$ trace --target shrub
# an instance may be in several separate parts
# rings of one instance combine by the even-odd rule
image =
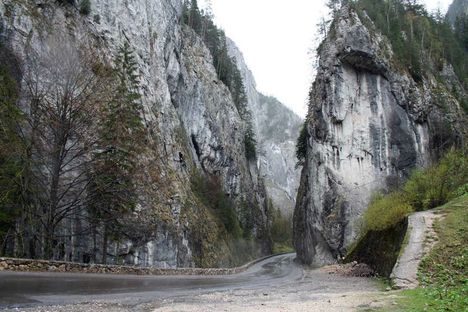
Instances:
[[[66,4],[73,5],[75,4],[75,0],[59,0],[57,1],[61,4]]]
[[[414,210],[412,208],[406,200],[404,195],[400,192],[397,192],[386,195],[378,194],[374,195],[368,209],[364,215],[364,231],[376,230],[375,231],[387,229],[395,225],[402,220]]]
[[[82,0],[80,4],[80,14],[85,15],[89,15],[91,12],[91,5],[90,0]]]
[[[231,235],[234,238],[238,238],[242,237],[242,229],[236,214],[234,203],[224,192],[218,177],[206,177],[198,172],[194,172],[191,177],[191,188],[194,193],[200,200],[204,204],[211,209],[211,210],[217,217],[223,225],[227,233]]]
[[[248,131],[245,135],[244,138],[244,142],[247,160],[256,160],[257,157],[256,152],[256,141],[252,131]]]
[[[307,154],[308,140],[310,136],[307,129],[307,122],[308,124],[307,118],[300,131],[299,137],[298,137],[296,145],[296,156],[298,160],[298,162],[296,166],[298,166],[302,165],[305,160]]]
[[[292,222],[291,217],[283,216],[280,210],[278,208],[273,215],[273,219],[271,229],[271,236],[273,241],[280,243],[290,244],[292,239]]]
[[[363,218],[363,227],[364,233],[370,230],[383,230],[391,227],[396,224],[413,211],[418,211],[430,209],[443,205],[452,199],[462,195],[466,193],[468,188],[468,160],[465,153],[455,150],[451,150],[436,164],[426,169],[415,170],[405,184],[402,191],[394,192],[387,195],[377,194],[373,197]]]
[[[405,184],[404,189],[405,196],[409,204],[417,211],[431,209],[441,205],[456,197],[458,189],[465,184],[468,179],[468,164],[466,155],[458,151],[450,151],[441,159],[439,163],[424,170],[416,170]]]

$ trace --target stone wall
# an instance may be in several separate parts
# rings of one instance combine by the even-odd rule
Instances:
[[[169,268],[143,267],[118,265],[84,264],[61,261],[34,260],[28,259],[6,258],[0,258],[0,271],[27,272],[45,272],[68,273],[82,273],[105,274],[119,274],[142,275],[229,275],[241,273],[245,271],[252,266],[257,263],[274,256],[268,256],[250,262],[242,266],[231,268]]]

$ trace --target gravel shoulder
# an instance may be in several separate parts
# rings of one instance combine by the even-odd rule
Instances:
[[[156,312],[183,311],[191,312],[216,311],[249,312],[278,311],[354,311],[380,307],[385,304],[377,281],[373,279],[356,277],[347,277],[329,273],[326,268],[314,270],[306,270],[302,279],[283,285],[274,285],[260,289],[218,292],[206,294],[191,298],[177,298],[170,301],[160,302],[160,306],[152,311]]]

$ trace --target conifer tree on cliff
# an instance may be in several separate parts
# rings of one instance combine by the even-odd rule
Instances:
[[[125,42],[119,51],[116,63],[115,74],[117,82],[115,97],[104,108],[100,130],[100,142],[99,150],[94,154],[95,159],[92,171],[89,195],[91,204],[89,208],[94,230],[94,256],[97,250],[96,243],[97,227],[102,226],[102,263],[106,263],[109,238],[117,239],[121,234],[122,218],[133,211],[137,203],[137,196],[134,183],[134,177],[137,165],[137,157],[141,153],[143,146],[145,131],[141,118],[141,106],[139,90],[139,78],[137,72],[137,64],[129,43]]]

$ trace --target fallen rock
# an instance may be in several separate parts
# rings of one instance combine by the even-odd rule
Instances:
[[[368,265],[361,263],[354,262],[343,264],[331,265],[323,268],[323,270],[329,274],[335,274],[343,276],[352,277],[371,277],[376,275],[374,271]]]

